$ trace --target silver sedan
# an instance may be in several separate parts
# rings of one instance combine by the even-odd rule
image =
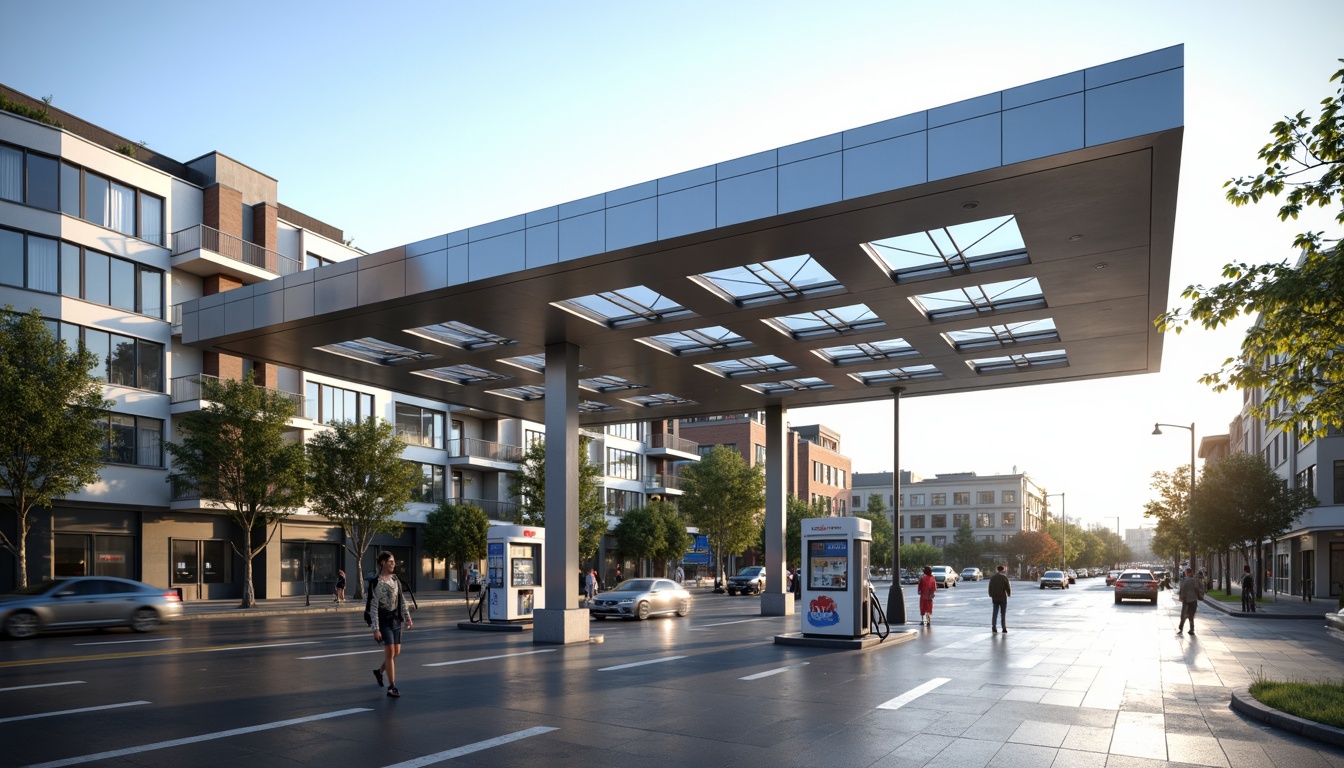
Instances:
[[[672,580],[651,578],[637,578],[623,581],[614,589],[600,594],[588,603],[590,614],[594,619],[603,619],[607,617],[646,619],[651,616],[673,614],[684,617],[690,611],[690,593],[683,587]]]
[[[177,592],[122,578],[92,576],[43,581],[0,598],[0,627],[10,638],[21,639],[31,637],[42,631],[49,630],[127,626],[138,632],[148,632],[163,622],[181,617],[182,607]]]

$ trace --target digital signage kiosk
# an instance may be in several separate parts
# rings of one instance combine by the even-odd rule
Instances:
[[[801,608],[800,612],[802,633],[807,636],[859,638],[869,633],[870,611],[867,578],[871,540],[871,521],[862,518],[837,517],[833,518],[810,518],[802,520],[802,531]]]
[[[532,621],[535,610],[545,608],[542,584],[545,528],[516,525],[491,525],[487,535],[487,585],[489,590],[487,619],[492,622]]]

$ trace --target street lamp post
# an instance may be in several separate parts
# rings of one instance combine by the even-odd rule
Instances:
[[[1189,567],[1195,568],[1195,554],[1193,537],[1190,533],[1190,525],[1193,512],[1193,496],[1196,482],[1195,471],[1196,448],[1195,435],[1195,422],[1188,426],[1160,423],[1156,423],[1152,435],[1162,435],[1161,427],[1165,426],[1190,430],[1190,467],[1189,490],[1187,496],[1187,530],[1189,537],[1190,552]]]
[[[1066,583],[1068,574],[1067,561],[1067,530],[1066,501],[1064,492],[1056,494],[1044,494],[1044,498],[1047,499],[1047,517],[1048,515],[1048,498],[1056,496],[1061,497],[1061,544],[1063,567]]]

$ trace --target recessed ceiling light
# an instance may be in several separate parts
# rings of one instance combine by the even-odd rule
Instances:
[[[1078,241],[1083,239],[1085,237],[1081,234],[1075,234],[1067,238],[1071,241]]]
[[[978,207],[979,203],[976,201],[968,201],[961,204],[962,209],[967,210],[973,210]]]
[[[1098,270],[1107,268],[1109,265],[1105,262],[1100,262],[1094,265],[1094,269],[1098,269]]]

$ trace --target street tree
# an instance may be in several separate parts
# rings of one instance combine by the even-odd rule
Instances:
[[[873,514],[885,515],[886,511],[886,507],[882,493],[871,493],[867,500],[866,511]]]
[[[655,551],[652,556],[656,561],[669,564],[673,567],[683,559],[692,542],[691,534],[687,530],[686,520],[679,510],[672,504],[661,500],[655,500],[648,505],[663,529],[663,546]]]
[[[425,552],[432,558],[444,560],[454,566],[459,574],[464,572],[464,563],[478,561],[486,556],[488,534],[490,523],[487,513],[477,506],[470,504],[457,505],[440,502],[437,508],[427,515],[424,537]],[[458,577],[459,588],[466,594],[469,588],[465,579]]]
[[[981,545],[976,541],[971,525],[967,522],[962,524],[953,535],[953,541],[943,548],[943,554],[948,563],[958,569],[971,566],[978,562],[982,549]]]
[[[1158,471],[1153,473],[1150,488],[1157,492],[1157,497],[1144,504],[1144,516],[1157,520],[1151,550],[1165,561],[1173,562],[1178,570],[1182,553],[1194,552],[1199,544],[1190,525],[1190,472],[1188,464],[1170,472]]]
[[[1044,567],[1059,561],[1062,553],[1057,540],[1043,531],[1022,531],[1011,537],[1005,546],[1005,551],[1014,558],[1021,556],[1021,562],[1026,565]]]
[[[714,551],[716,586],[723,569],[723,559],[726,554],[739,554],[757,540],[763,528],[764,478],[760,466],[748,466],[738,451],[717,444],[697,462],[682,469],[683,496],[681,506],[689,521],[708,537]]]
[[[912,571],[919,571],[925,566],[941,564],[943,557],[943,549],[923,542],[917,543],[905,544],[900,547],[900,555],[902,567]]]
[[[893,561],[894,530],[890,520],[881,509],[875,511],[870,507],[867,511],[856,512],[854,516],[870,520],[872,540],[870,547],[870,562],[879,567],[889,567]]]
[[[646,506],[626,511],[612,531],[622,556],[634,559],[638,562],[641,576],[646,561],[665,548],[665,529],[657,513]]]
[[[416,466],[401,458],[405,444],[396,435],[392,423],[372,416],[361,421],[336,422],[314,436],[308,443],[309,508],[342,527],[346,535],[343,547],[355,558],[357,576],[356,599],[364,598],[364,554],[378,535],[400,535],[404,525],[395,518],[413,498],[421,477]]]
[[[1079,531],[1078,537],[1080,541],[1078,554],[1075,561],[1077,564],[1089,567],[1094,564],[1104,562],[1105,544],[1102,538],[1096,532],[1088,530]]]
[[[1298,427],[1320,438],[1330,429],[1344,429],[1344,322],[1344,257],[1339,230],[1298,233],[1291,246],[1300,255],[1294,264],[1285,259],[1270,263],[1235,262],[1223,266],[1224,282],[1210,287],[1191,285],[1181,295],[1191,303],[1188,309],[1177,307],[1155,318],[1158,329],[1178,332],[1194,322],[1209,330],[1225,325],[1243,314],[1258,314],[1258,320],[1242,340],[1239,354],[1225,361],[1221,369],[1199,379],[1217,391],[1262,389],[1265,396],[1248,401],[1250,412],[1273,427],[1289,430]],[[1314,118],[1301,111],[1273,124],[1270,141],[1257,154],[1265,166],[1263,172],[1226,181],[1227,199],[1236,207],[1259,202],[1266,197],[1284,197],[1277,213],[1281,221],[1296,220],[1307,207],[1335,209],[1334,224],[1344,226],[1344,176],[1344,87],[1339,87],[1334,96],[1323,100],[1319,117]],[[1343,68],[1329,79],[1344,86]]]
[[[1102,541],[1102,551],[1101,558],[1098,562],[1104,563],[1112,569],[1122,563],[1126,563],[1132,560],[1133,555],[1131,550],[1118,533],[1107,529],[1097,529],[1094,533]]]
[[[307,463],[303,444],[286,438],[287,422],[295,414],[295,403],[287,394],[257,386],[250,371],[243,380],[201,379],[201,400],[207,404],[200,410],[184,414],[179,425],[182,442],[165,444],[175,463],[177,475],[168,478],[198,491],[202,498],[222,502],[226,516],[241,530],[241,536],[229,543],[244,561],[242,608],[255,607],[252,560],[271,543],[281,520],[288,518],[304,505],[306,497]]]
[[[102,397],[101,380],[92,377],[89,370],[101,362],[81,345],[75,350],[58,340],[36,309],[24,314],[15,314],[10,306],[0,312],[0,410],[6,417],[0,420],[0,489],[9,494],[0,501],[14,515],[13,535],[0,527],[0,546],[14,555],[17,586],[28,586],[27,543],[33,509],[50,508],[55,501],[99,480],[99,471],[116,436],[110,434],[104,410],[113,404]]]
[[[578,533],[580,562],[585,562],[593,558],[599,549],[602,537],[608,531],[598,467],[589,458],[590,438],[580,435],[578,450],[578,477],[579,529]],[[512,474],[510,493],[519,499],[520,522],[525,525],[544,527],[546,514],[546,494],[545,471],[546,455],[545,442],[539,439],[531,445],[524,455],[519,472]]]

